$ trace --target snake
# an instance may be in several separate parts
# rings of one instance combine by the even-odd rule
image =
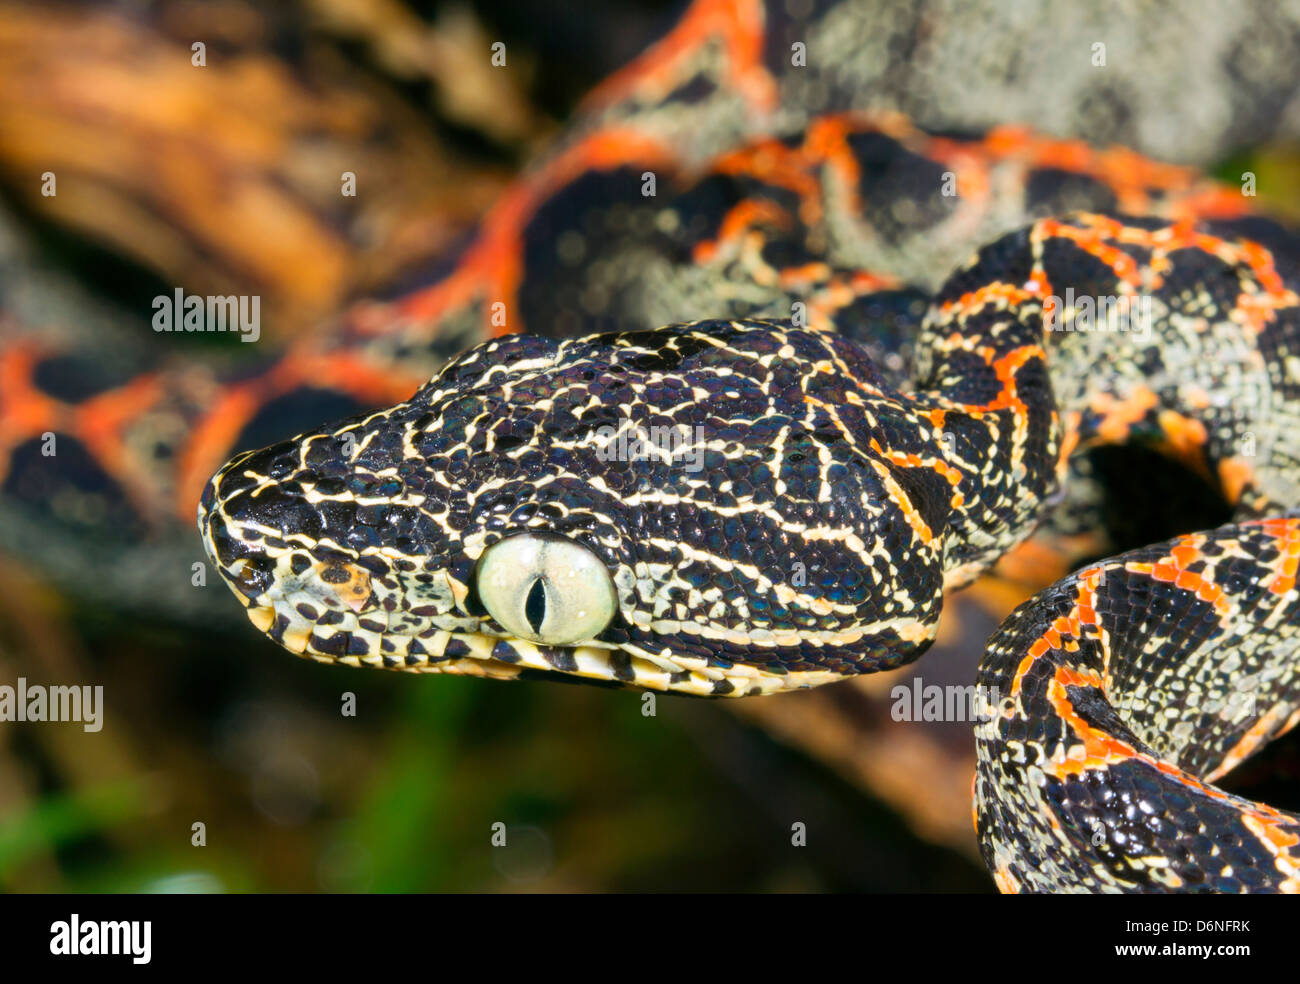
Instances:
[[[1231,798],[1196,776],[1218,774],[1300,719],[1295,637],[1300,514],[1288,513],[1300,474],[1286,438],[1300,425],[1297,280],[1260,242],[1234,235],[1235,223],[1083,212],[1039,220],[989,243],[937,288],[916,331],[911,383],[896,385],[857,341],[827,324],[745,317],[563,339],[514,333],[459,354],[407,401],[232,458],[207,485],[198,512],[206,549],[260,630],[289,650],[320,661],[497,678],[563,677],[703,696],[756,696],[893,668],[917,658],[935,638],[945,592],[964,586],[1031,533],[1062,483],[1071,456],[1104,443],[1144,442],[1198,463],[1244,516],[1266,516],[1116,558],[1072,576],[1012,616],[990,643],[978,686],[999,701],[980,733],[976,797],[981,850],[1003,889],[1298,888],[1300,817]],[[862,293],[825,320],[848,320],[882,291],[801,253],[818,233],[783,213],[779,185],[768,198],[754,188],[724,215],[721,238],[701,244],[726,254],[738,281],[789,285],[790,297]],[[1089,323],[1104,298],[1147,305],[1127,322],[1115,309]]]
[[[769,133],[691,158],[657,132],[664,71],[705,48],[682,46],[732,5],[700,2],[650,60],[603,91],[646,102],[649,125],[633,128],[616,113],[597,122],[537,165],[493,210],[472,242],[431,286],[380,304],[361,304],[329,333],[293,346],[260,369],[194,387],[193,368],[168,365],[93,388],[89,393],[40,393],[57,354],[25,341],[0,352],[21,437],[64,430],[94,399],[118,409],[119,430],[98,433],[86,461],[113,461],[123,482],[123,515],[194,514],[207,555],[253,624],[293,653],[322,662],[499,679],[548,679],[736,698],[812,687],[895,668],[920,657],[937,636],[944,595],[969,584],[1070,502],[1093,450],[1127,444],[1149,448],[1204,476],[1235,514],[1232,524],[1096,561],[1035,596],[1009,616],[988,643],[976,685],[987,711],[977,729],[974,821],[984,859],[1002,891],[1300,891],[1300,817],[1244,800],[1210,784],[1300,720],[1295,640],[1300,466],[1288,443],[1300,416],[1295,239],[1255,214],[1236,190],[1124,150],[998,125],[971,136],[922,127],[898,111],[822,113],[775,120]],[[141,420],[183,421],[170,439],[187,442],[171,475],[137,463],[132,437]],[[748,45],[736,43],[731,88],[752,103],[779,101]],[[265,419],[313,412],[346,415],[267,444]],[[297,396],[303,386],[340,392],[351,406]]]

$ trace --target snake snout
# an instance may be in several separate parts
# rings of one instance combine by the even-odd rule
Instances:
[[[320,520],[296,482],[268,481],[268,477],[286,474],[291,463],[291,446],[288,442],[258,451],[239,455],[217,472],[205,488],[198,507],[198,524],[207,554],[228,581],[250,604],[266,594],[272,585],[275,563],[272,554],[287,546],[282,536],[287,529],[319,532]]]
[[[344,491],[337,491],[342,482],[301,466],[297,446],[290,442],[234,458],[211,479],[199,503],[198,522],[207,554],[243,605],[255,626],[292,651],[322,659],[369,653],[383,630],[386,615],[377,611],[375,578],[389,574],[389,565],[373,553],[363,556],[349,545],[354,538],[345,534],[357,511]]]

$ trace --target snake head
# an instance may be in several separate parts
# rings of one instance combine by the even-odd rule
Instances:
[[[809,686],[907,662],[933,639],[941,602],[947,486],[933,488],[883,450],[909,441],[934,443],[851,343],[822,333],[765,322],[714,322],[561,341],[525,335],[495,339],[456,357],[407,402],[234,458],[208,483],[198,521],[208,553],[259,629],[290,650],[321,661],[495,677],[556,676],[704,695],[760,693]]]

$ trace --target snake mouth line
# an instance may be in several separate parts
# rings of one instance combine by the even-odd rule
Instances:
[[[703,658],[642,654],[594,646],[550,647],[520,639],[479,633],[436,631],[426,636],[397,637],[393,645],[405,644],[405,653],[381,652],[376,644],[367,654],[331,653],[318,649],[312,632],[301,627],[293,629],[274,603],[247,603],[246,612],[253,625],[294,654],[319,663],[423,673],[462,675],[504,680],[539,676],[575,678],[629,688],[703,696],[754,696],[810,688],[844,678],[830,669],[779,673],[740,664],[728,667],[712,666]]]

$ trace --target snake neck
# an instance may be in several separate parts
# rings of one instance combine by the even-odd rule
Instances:
[[[920,411],[939,428],[948,465],[960,472],[962,501],[950,517],[945,582],[962,585],[1031,533],[1064,482],[1070,457],[1101,445],[1137,444],[1170,456],[1206,480],[1242,515],[1259,514],[1300,499],[1288,436],[1300,428],[1292,393],[1300,391],[1300,366],[1278,354],[1293,351],[1300,340],[1300,316],[1295,285],[1277,271],[1271,250],[1241,237],[1230,222],[1203,226],[1087,213],[1036,222],[983,248],[936,292],[920,335],[913,392]],[[1210,396],[1230,392],[1244,394],[1231,402]]]
[[[1048,369],[1048,353],[1039,308],[1030,302],[1025,290],[995,281],[986,289],[937,296],[925,326],[913,391],[919,413],[936,426],[945,463],[958,475],[945,548],[945,586],[958,588],[975,578],[1012,547],[1029,537],[1044,511],[1044,504],[1060,488],[1064,434]]]

